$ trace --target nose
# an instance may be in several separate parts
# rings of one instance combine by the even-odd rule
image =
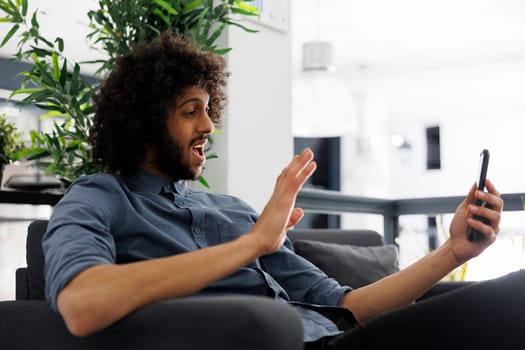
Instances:
[[[209,135],[213,133],[215,129],[215,126],[211,119],[208,115],[209,114],[205,112],[202,116],[201,121],[199,125],[199,132],[203,133],[204,134]]]

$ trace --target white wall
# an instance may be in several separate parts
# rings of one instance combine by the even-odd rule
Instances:
[[[525,60],[503,61],[477,63],[397,74],[387,74],[376,77],[369,92],[371,98],[383,96],[383,114],[368,115],[372,120],[383,119],[387,127],[378,131],[386,141],[390,135],[397,132],[404,134],[412,145],[412,151],[405,155],[386,144],[385,154],[390,155],[388,165],[391,170],[385,179],[390,185],[389,195],[395,198],[404,197],[462,195],[475,180],[478,164],[478,156],[482,148],[487,148],[492,152],[488,176],[494,181],[501,192],[525,192],[522,176],[525,171],[525,162],[521,161],[520,153],[522,136],[525,128]],[[441,170],[425,170],[426,149],[425,127],[439,125],[441,133]]]
[[[273,189],[275,180],[282,168],[288,164],[293,154],[293,140],[291,132],[291,54],[289,33],[276,30],[247,20],[246,25],[260,31],[254,34],[247,33],[235,28],[230,28],[225,38],[227,46],[235,48],[228,54],[228,68],[231,73],[227,90],[229,100],[221,135],[216,136],[216,150],[221,157],[217,160],[209,160],[204,177],[209,178],[212,191],[232,194],[240,197],[258,210],[262,210]]]

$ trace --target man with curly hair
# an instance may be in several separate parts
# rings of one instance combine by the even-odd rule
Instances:
[[[187,40],[165,33],[151,44],[138,46],[130,53],[118,58],[113,70],[104,81],[94,98],[96,112],[90,134],[94,158],[106,172],[84,177],[74,183],[54,209],[43,243],[45,258],[46,295],[50,306],[60,313],[72,334],[83,336],[105,328],[141,307],[159,301],[187,296],[241,293],[268,296],[295,306],[303,324],[305,348],[345,349],[360,344],[373,347],[378,343],[406,344],[421,315],[432,318],[435,326],[450,330],[460,325],[468,334],[470,316],[484,305],[473,297],[485,290],[497,289],[481,284],[451,296],[412,305],[415,300],[450,271],[480,253],[494,241],[498,232],[503,202],[494,186],[487,180],[487,192],[477,191],[472,187],[465,200],[458,208],[450,228],[451,238],[434,252],[408,268],[368,286],[357,289],[339,285],[306,260],[296,255],[286,237],[286,231],[301,219],[303,212],[294,206],[297,193],[316,167],[311,150],[307,149],[292,159],[277,179],[273,194],[260,215],[240,199],[230,196],[197,191],[187,187],[187,180],[195,180],[201,175],[206,158],[204,148],[209,137],[219,125],[226,98],[222,90],[226,84],[225,61],[218,56],[199,50]],[[523,286],[523,272],[499,281],[502,296],[488,302],[494,307],[509,310],[505,298],[515,298],[521,290],[504,286]],[[468,225],[482,232],[484,238],[473,243],[466,238]],[[340,311],[337,317],[346,322],[345,330],[326,313],[327,309]],[[486,341],[486,336],[471,331],[469,341]],[[490,327],[502,322],[502,318],[491,315],[492,319],[483,321]],[[435,336],[440,328],[425,327],[427,337]],[[489,205],[481,208],[471,205],[475,197]],[[474,214],[490,219],[489,225],[473,219]],[[461,305],[454,315],[450,305]],[[515,335],[515,327],[509,326],[505,329]]]

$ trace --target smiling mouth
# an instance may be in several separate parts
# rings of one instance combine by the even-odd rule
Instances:
[[[193,147],[194,152],[196,152],[198,156],[203,157],[204,157],[204,144],[199,144],[201,145],[197,145]]]

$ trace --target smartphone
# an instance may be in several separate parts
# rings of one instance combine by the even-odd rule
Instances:
[[[488,165],[490,154],[488,150],[484,149],[480,154],[480,158],[478,171],[477,184],[477,189],[483,191],[485,187],[485,182],[487,173]],[[469,227],[468,234],[468,238],[471,242],[479,239],[482,237],[482,233],[473,229]],[[483,217],[477,216],[475,214],[474,219],[479,220],[489,225],[490,221]],[[474,204],[478,206],[482,206],[486,204],[478,199],[476,199]]]

